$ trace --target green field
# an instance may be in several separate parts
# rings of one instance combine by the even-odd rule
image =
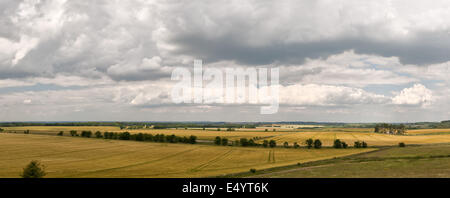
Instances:
[[[65,137],[44,135],[0,133],[0,177],[19,177],[23,167],[32,160],[39,160],[47,167],[48,177],[204,177],[250,171],[248,169],[263,169],[332,158],[370,151],[375,149],[347,149],[343,150],[333,149],[289,149],[279,148],[273,149],[240,147],[201,145],[154,143],[130,141],[95,139],[97,138]]]
[[[293,166],[276,168],[271,170],[261,171],[254,174],[248,174],[234,175],[238,177],[245,177],[298,178],[345,178],[349,177],[372,178],[394,178],[398,177],[403,178],[407,177],[414,178],[426,177],[441,178],[446,178],[450,177],[450,144],[443,144],[441,145],[434,145],[412,146],[403,148],[395,147],[387,148],[363,154],[336,159],[307,163],[300,166]]]

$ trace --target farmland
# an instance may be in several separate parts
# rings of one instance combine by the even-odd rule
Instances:
[[[409,130],[406,135],[393,135],[374,133],[372,128],[328,128],[324,127],[312,129],[298,129],[287,131],[274,131],[262,129],[239,129],[235,131],[226,131],[226,129],[221,129],[221,132],[216,129],[194,129],[190,128],[186,129],[141,129],[129,130],[125,129],[121,130],[119,127],[99,126],[83,126],[79,127],[69,126],[28,126],[26,127],[3,127],[6,132],[12,132],[21,133],[26,130],[30,130],[31,133],[38,134],[55,135],[60,131],[64,131],[68,137],[70,129],[80,131],[85,130],[105,132],[105,131],[114,132],[122,132],[127,131],[133,133],[163,134],[168,135],[175,134],[179,136],[188,136],[193,135],[197,136],[199,140],[203,140],[212,141],[216,136],[225,137],[231,140],[238,140],[241,138],[246,138],[250,139],[254,137],[260,137],[257,142],[260,143],[264,140],[274,139],[280,144],[287,141],[290,145],[296,142],[300,144],[304,143],[306,139],[312,138],[321,140],[324,146],[331,146],[336,138],[351,144],[356,141],[365,141],[371,146],[396,146],[399,142],[403,142],[407,144],[423,144],[446,143],[450,143],[450,129],[431,129]]]
[[[45,165],[48,175],[45,177],[206,177],[247,171],[252,168],[259,170],[269,168],[345,156],[353,154],[375,150],[376,149],[349,149],[341,150],[328,148],[318,149],[255,148],[223,146],[154,143],[74,137],[65,137],[45,135],[22,134],[0,133],[0,177],[18,177],[23,167],[31,160],[39,160]]]
[[[366,177],[375,178],[418,178],[423,177],[446,178],[450,177],[450,144],[441,144],[437,145],[424,145],[401,148],[397,147],[386,148],[368,153],[336,159],[326,160],[319,162],[313,162],[298,166],[281,167],[270,170],[258,172],[255,174],[248,173],[234,176],[236,177],[269,177],[274,178],[279,177],[283,178],[287,177],[292,178],[306,178],[310,177],[317,178],[323,177],[330,178],[350,178],[355,177],[368,178]]]
[[[225,128],[205,128],[139,129],[121,129],[116,126],[19,126],[17,127],[2,127],[3,131],[0,135],[0,177],[18,177],[23,167],[32,160],[40,160],[46,167],[47,177],[67,177],[71,178],[86,177],[205,177],[230,176],[281,177],[404,177],[449,177],[450,129],[426,129],[410,130],[404,135],[391,135],[372,132],[372,128],[341,128],[333,127],[299,128],[274,131],[264,127],[248,129],[242,128],[229,131]],[[184,136],[197,136],[198,144],[190,144],[128,141],[97,138],[69,137],[72,130],[79,131],[131,133],[157,134]],[[244,138],[251,139],[257,137],[256,143],[261,143],[265,140],[276,140],[278,147],[273,148],[232,146],[222,146],[212,145],[216,136],[225,137],[232,141]],[[320,139],[325,148],[317,149],[306,149],[304,142],[309,138]],[[331,148],[335,138],[347,142],[351,148],[343,149]],[[365,141],[370,147],[363,149],[352,148],[355,141]],[[407,148],[398,148],[399,141],[406,143]],[[294,142],[300,143],[301,148],[292,148]],[[283,142],[288,142],[290,148],[282,148]],[[257,170],[255,175],[249,172],[250,168]],[[431,171],[421,167],[432,167]],[[64,135],[56,135],[62,131]],[[30,134],[23,133],[28,130]]]

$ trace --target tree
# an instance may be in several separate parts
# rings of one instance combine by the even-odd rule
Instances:
[[[63,136],[63,133],[65,132],[61,131],[56,135],[61,136]]]
[[[399,145],[399,147],[406,147],[406,144],[404,142],[400,142]]]
[[[276,147],[276,141],[274,140],[270,140],[269,142],[269,146],[272,148]]]
[[[228,139],[226,138],[222,138],[222,144],[223,146],[227,146],[228,144]]]
[[[356,141],[355,143],[354,141],[354,148],[361,148],[362,147],[362,143],[360,141]]]
[[[294,148],[299,148],[301,146],[296,142],[294,142]]]
[[[286,148],[289,148],[289,146],[288,142],[284,142],[283,146]]]
[[[92,132],[90,131],[82,131],[81,136],[84,137],[90,138],[92,134]]]
[[[77,136],[77,131],[73,130],[70,131],[71,136]]]
[[[25,134],[29,134],[31,132],[29,130],[25,130],[24,133]]]
[[[144,141],[145,139],[144,134],[142,133],[138,133],[137,135],[136,133],[135,140],[138,141]]]
[[[248,141],[248,146],[253,146],[258,145],[253,141],[255,140],[251,139]]]
[[[130,140],[130,135],[132,135],[128,132],[124,132],[119,134],[119,139],[122,140]]]
[[[0,132],[3,132],[5,130],[1,128],[0,127]]]
[[[196,142],[197,137],[192,135],[189,137],[189,143],[191,144],[195,144]]]
[[[363,141],[362,144],[362,148],[367,148],[368,147],[367,143]]]
[[[247,139],[245,138],[241,138],[240,141],[241,146],[245,146],[244,147],[249,145],[249,143]]]
[[[308,149],[312,148],[313,144],[314,144],[314,140],[310,138],[305,141],[305,142],[307,146]]]
[[[98,130],[95,134],[95,137],[98,138],[102,138],[103,137],[101,132],[99,131]]]
[[[218,136],[217,136],[214,141],[214,144],[219,145],[221,145],[221,138]]]
[[[340,139],[338,139],[334,140],[334,142],[333,147],[336,148],[342,148],[342,141],[341,143]]]
[[[268,140],[264,140],[263,143],[263,147],[267,148],[269,145],[269,141]]]
[[[342,148],[346,149],[347,147],[348,149],[348,144],[342,141]]]
[[[319,149],[322,147],[322,142],[318,139],[317,138],[314,142],[314,148]]]
[[[45,168],[39,161],[35,160],[32,160],[23,170],[23,174],[22,172],[21,177],[26,178],[41,178],[45,176],[46,175]]]

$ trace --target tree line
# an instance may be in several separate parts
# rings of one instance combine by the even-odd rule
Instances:
[[[184,136],[177,136],[174,134],[170,135],[160,134],[155,134],[157,135],[142,133],[132,134],[128,132],[106,132],[102,133],[98,130],[95,134],[90,131],[82,131],[81,134],[74,130],[70,131],[70,136],[77,137],[79,136],[89,138],[93,137],[98,138],[118,140],[130,140],[137,141],[154,142],[177,143],[197,144],[197,137],[193,135],[189,136],[190,137]],[[59,136],[63,136],[63,131],[58,133]]]
[[[251,139],[243,138],[233,141],[229,141],[227,138],[218,136],[214,139],[214,144],[216,145],[227,146],[241,146],[245,147],[254,146],[256,147],[261,146],[265,148],[273,148],[277,146],[277,142],[274,140],[263,140],[262,144],[256,143],[255,140],[260,139],[259,137],[255,137]],[[309,138],[311,139],[307,139],[304,143],[306,148],[310,149],[313,148],[318,149],[322,148],[322,141],[319,139],[314,139],[316,140]],[[338,139],[336,139],[333,144],[333,148],[347,148],[349,147],[347,143]],[[354,143],[354,148],[367,148],[368,146],[367,142],[361,141],[357,141],[355,142]],[[284,142],[282,146],[285,148],[300,148],[300,144],[296,142],[293,143],[291,147],[288,142]]]
[[[377,133],[383,133],[388,134],[401,135],[405,134],[407,129],[406,130],[406,126],[403,124],[398,125],[390,124],[382,123],[384,124],[377,124],[374,129],[374,132]]]

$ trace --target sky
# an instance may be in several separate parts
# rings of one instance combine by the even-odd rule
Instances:
[[[232,122],[285,121],[352,122],[408,122],[449,120],[450,114],[450,1],[381,0],[373,1],[349,0],[304,0],[268,1],[264,0],[208,1],[176,1],[170,0],[152,1],[136,0],[124,1],[98,0],[94,1],[40,0],[1,0],[0,8],[0,121],[228,121]],[[203,68],[242,68],[279,67],[279,111],[274,114],[260,115],[260,106],[248,103],[232,104],[174,104],[170,99],[170,90],[177,82],[170,79],[174,68],[192,68],[195,60],[203,60]]]

